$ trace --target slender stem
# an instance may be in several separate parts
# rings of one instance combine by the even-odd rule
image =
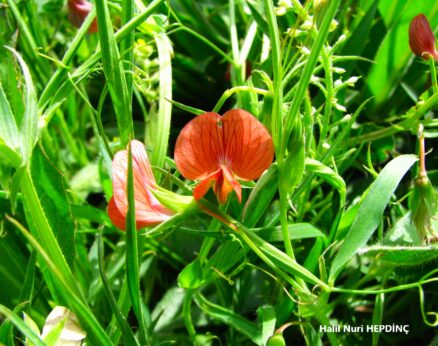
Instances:
[[[196,330],[193,323],[191,313],[191,302],[192,304],[194,290],[192,289],[187,289],[185,293],[183,304],[183,316],[185,325],[190,337],[193,342],[195,342],[196,332]]]
[[[405,131],[411,129],[423,115],[438,103],[438,92],[434,92],[423,104],[422,102],[420,106],[416,106],[406,114],[410,116],[396,124],[389,127],[385,127],[379,130],[360,136],[350,139],[349,142],[352,147],[360,143],[373,141],[378,139],[390,136],[398,132]]]
[[[438,92],[438,87],[437,76],[436,72],[435,61],[433,57],[431,55],[429,58],[429,63],[431,75],[432,85],[433,91],[434,93]]]
[[[424,134],[423,129],[424,131],[424,127],[421,123],[419,126],[418,134],[419,146],[419,179],[427,179],[427,174],[425,160],[425,141]]]
[[[333,102],[333,75],[331,58],[328,53],[326,48],[323,46],[322,53],[322,63],[324,67],[325,75],[326,99],[323,118],[323,122],[322,126],[321,133],[318,144],[318,152],[320,152],[323,146],[326,141],[327,134],[328,134]]]
[[[235,93],[242,92],[252,92],[263,95],[268,95],[269,93],[270,92],[264,89],[245,86],[237,86],[226,90],[222,95],[219,100],[216,104],[213,110],[213,112],[219,112],[223,105],[227,100],[230,97]]]
[[[280,220],[283,240],[286,252],[287,255],[293,260],[295,260],[295,258],[291,240],[289,233],[287,215],[288,207],[287,193],[285,192],[280,191]]]

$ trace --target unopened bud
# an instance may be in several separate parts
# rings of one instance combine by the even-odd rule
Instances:
[[[92,4],[86,0],[68,0],[68,7],[69,17],[68,15],[70,21],[75,27],[80,28],[83,23],[88,15],[92,8]],[[96,33],[98,30],[97,22],[95,18],[87,31],[90,33]]]
[[[429,22],[424,14],[418,14],[412,21],[409,28],[409,44],[411,49],[414,54],[426,60],[431,56],[434,60],[438,60],[438,52],[435,45],[435,37],[431,29]]]

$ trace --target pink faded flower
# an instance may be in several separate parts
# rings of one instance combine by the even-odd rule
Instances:
[[[430,56],[435,60],[438,60],[438,52],[435,45],[435,37],[431,29],[429,22],[424,14],[418,14],[412,21],[409,28],[409,44],[411,49],[414,54],[426,60],[428,60]]]
[[[69,20],[75,27],[80,28],[92,8],[92,4],[86,0],[68,0],[68,4]],[[89,28],[88,33],[97,33],[98,29],[96,18],[95,18]]]
[[[151,192],[157,188],[156,182],[143,144],[136,140],[130,142],[132,154],[132,163],[134,186],[135,212],[136,222],[137,229],[158,224],[170,218],[175,213],[162,205]],[[123,150],[115,154],[112,167],[113,171],[113,196],[110,201],[108,207],[108,213],[110,218],[114,225],[123,230],[126,228],[126,218],[128,210],[127,187],[128,159],[128,150]]]

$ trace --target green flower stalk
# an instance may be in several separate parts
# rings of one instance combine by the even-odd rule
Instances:
[[[438,196],[427,175],[425,163],[425,143],[422,124],[420,126],[418,135],[419,141],[419,173],[414,183],[414,187],[411,196],[411,210],[412,220],[416,227],[419,239],[423,242],[425,238],[428,243],[432,237],[436,236],[435,232],[432,228],[431,224],[431,220],[436,213]]]

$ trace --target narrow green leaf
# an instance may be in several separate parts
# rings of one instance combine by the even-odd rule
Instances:
[[[0,82],[0,84],[0,137],[10,149],[14,150],[19,149],[20,139],[18,129],[13,112],[12,111],[8,100],[2,86]]]
[[[376,245],[374,246],[364,247],[358,251],[358,254],[378,258],[379,261],[394,265],[405,266],[421,265],[434,260],[438,257],[438,246],[394,246]]]
[[[258,308],[257,312],[261,326],[262,331],[261,342],[262,340],[262,345],[266,345],[267,340],[273,335],[275,330],[276,320],[275,310],[273,306],[269,305],[265,305]]]
[[[297,223],[293,224],[289,224],[288,229],[290,236],[290,238],[294,240],[312,238],[326,238],[326,236],[319,230],[315,227],[309,223]],[[278,227],[255,229],[251,229],[253,231],[266,241],[271,242],[269,243],[283,241],[281,226],[276,226]]]
[[[159,74],[159,104],[157,112],[150,114],[151,118],[146,131],[146,143],[152,151],[151,162],[153,166],[163,167],[165,158],[167,154],[169,139],[172,108],[172,103],[167,100],[172,100],[172,75],[171,56],[173,51],[170,40],[165,33],[156,33],[154,37],[158,52]]]
[[[257,345],[262,345],[261,336],[260,332],[255,323],[249,321],[240,315],[232,311],[221,306],[215,304],[207,300],[204,296],[199,293],[194,294],[196,304],[198,305],[203,312],[210,316],[235,329],[240,332],[251,340],[251,341]]]
[[[37,138],[38,112],[36,92],[32,80],[30,72],[26,64],[20,55],[14,50],[8,47],[5,47],[8,49],[14,54],[21,67],[25,83],[24,94],[24,108],[25,106],[24,116],[20,127],[21,137],[21,142],[22,158],[25,164],[29,162],[33,148],[36,142]]]
[[[112,27],[112,23],[106,1],[102,0],[95,0],[97,16],[103,67],[116,116],[121,140],[122,147],[126,147],[130,139],[133,138],[133,125],[132,118],[131,101],[127,87],[126,78],[123,66]]]
[[[333,282],[343,267],[357,252],[361,248],[365,245],[381,221],[383,213],[390,199],[402,178],[412,165],[417,161],[417,157],[413,155],[401,155],[394,159],[386,165],[377,178],[370,187],[366,195],[363,199],[353,222],[336,256],[333,261],[330,272],[330,282]]]
[[[47,346],[35,332],[32,328],[27,325],[23,320],[12,311],[2,305],[0,305],[0,314],[4,316],[12,322],[16,327],[18,329],[24,334],[26,338],[30,341],[36,346]]]
[[[105,292],[108,300],[110,304],[111,309],[121,331],[124,340],[126,345],[139,345],[139,344],[132,331],[126,319],[121,312],[110,286],[105,270],[103,263],[103,259],[104,255],[103,250],[102,231],[98,238],[98,256],[99,270]]]
[[[381,294],[376,295],[374,307],[373,311],[372,322],[373,325],[380,325],[382,324],[383,314],[384,308],[385,296],[383,293]],[[375,332],[373,330],[372,340],[372,344],[373,346],[377,346],[380,334],[381,333]]]
[[[305,160],[306,170],[315,174],[319,176],[326,181],[336,189],[339,193],[341,202],[340,207],[344,207],[346,196],[346,186],[345,182],[341,176],[334,171],[334,170],[318,161],[313,159],[308,158]]]
[[[261,177],[252,191],[244,207],[242,214],[242,223],[249,227],[255,226],[268,208],[277,191],[278,183],[278,172],[277,165],[273,164]]]

